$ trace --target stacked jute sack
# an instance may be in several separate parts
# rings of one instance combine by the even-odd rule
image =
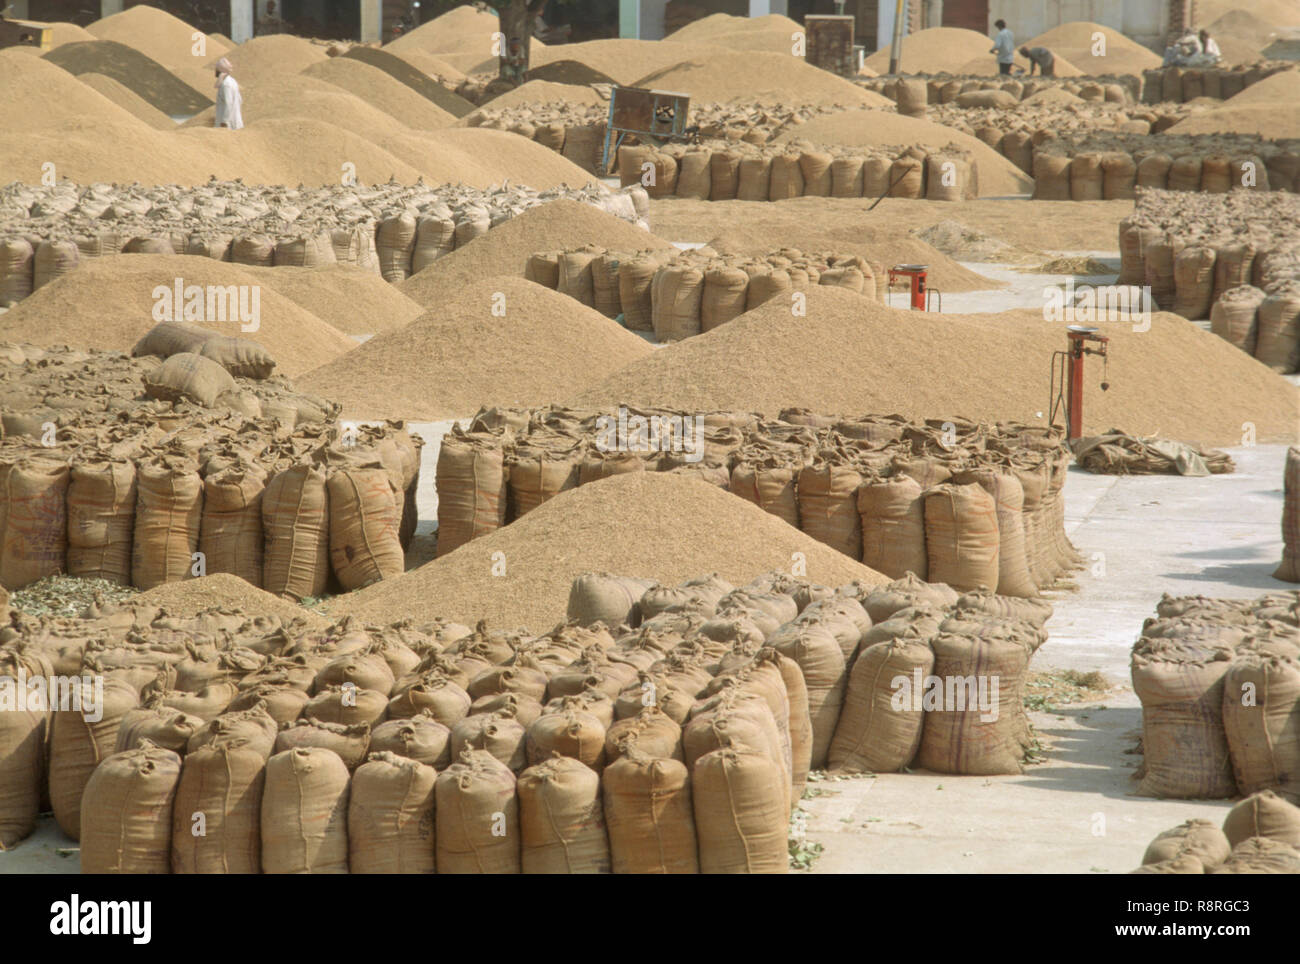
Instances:
[[[1228,812],[1221,829],[1213,821],[1195,818],[1158,835],[1147,848],[1141,866],[1130,873],[1143,874],[1300,874],[1300,809],[1270,790],[1250,794]]]
[[[143,589],[204,574],[229,573],[276,594],[295,599],[320,596],[330,589],[353,589],[404,572],[404,550],[415,530],[420,441],[397,422],[349,425],[335,421],[336,407],[307,420],[307,398],[291,408],[279,403],[258,416],[231,409],[197,407],[181,400],[109,405],[106,409],[63,413],[47,422],[30,425],[31,434],[6,434],[0,444],[0,585],[14,590],[56,573],[106,580]],[[164,377],[150,388],[167,388],[171,374],[188,386],[197,376],[184,368],[198,356],[180,353],[145,377]]]
[[[1274,579],[1290,582],[1300,582],[1300,448],[1293,446],[1287,450],[1284,471],[1284,503],[1282,519],[1282,533],[1284,545],[1282,561],[1273,574]]]
[[[1300,201],[1294,195],[1235,190],[1227,194],[1196,195],[1139,188],[1135,213],[1119,222],[1121,265],[1118,285],[1148,285],[1155,305],[1190,319],[1210,319],[1212,330],[1277,372],[1295,372],[1300,366]]]
[[[1035,184],[1033,199],[1078,201],[1133,198],[1138,188],[1221,194],[1243,189],[1262,192],[1297,192],[1300,169],[1300,142],[1273,143],[1256,138],[1229,136],[1209,138],[1187,138],[1093,135],[1077,139],[1046,134],[1029,140],[1028,148],[1017,146],[1016,164],[1023,162],[1025,150],[1030,150]],[[1005,136],[1002,143],[1007,146],[1013,135]],[[1128,144],[1142,142],[1130,151]]]
[[[787,247],[762,258],[720,256],[710,248],[681,251],[612,252],[591,244],[577,249],[536,253],[527,260],[525,278],[568,295],[611,318],[620,318],[629,330],[653,332],[659,342],[675,341],[711,330],[768,301],[818,284],[845,287],[869,298],[886,302],[888,278],[884,265],[853,255],[810,253]]]
[[[348,264],[371,270],[395,284],[527,209],[561,198],[590,203],[622,219],[648,227],[646,195],[638,186],[617,193],[595,184],[583,189],[558,188],[542,192],[513,184],[485,191],[459,185],[438,187],[397,185],[290,189],[214,181],[201,187],[92,185],[83,187],[67,181],[51,188],[14,183],[0,190],[0,307],[8,307],[91,257],[124,253],[187,254],[264,267]]]
[[[1261,61],[1254,64],[1228,67],[1212,67],[1198,68],[1173,66],[1144,70],[1142,78],[1141,102],[1148,104],[1167,102],[1185,102],[1204,97],[1227,100],[1248,87],[1284,70],[1295,69],[1295,63],[1287,61]]]
[[[84,703],[0,715],[0,845],[10,847],[31,833],[45,791],[61,830],[79,841],[85,873],[605,873],[780,873],[788,870],[787,828],[810,769],[831,765],[850,773],[916,764],[945,773],[1019,773],[1028,729],[1021,706],[1024,675],[1051,608],[907,580],[875,588],[854,584],[836,590],[773,572],[737,588],[712,574],[674,586],[591,572],[575,579],[568,602],[573,618],[541,636],[447,623],[371,627],[347,619],[322,631],[277,619],[216,610],[183,620],[152,607],[105,609],[84,620],[19,619],[0,648],[0,678],[86,676],[103,680],[97,706],[91,683],[75,690]],[[902,685],[882,672],[914,679],[916,672],[970,687],[961,698],[892,701]]]
[[[1253,600],[1163,596],[1154,617],[1147,620],[1131,656],[1133,687],[1142,704],[1144,761],[1139,794],[1156,797],[1214,799],[1271,790],[1291,800],[1300,801],[1300,736],[1294,723],[1300,716],[1300,591],[1269,594]]]
[[[625,445],[609,438],[618,415],[557,409],[489,409],[478,412],[467,431],[457,427],[443,439],[437,465],[439,557],[512,521],[562,491],[625,472],[666,471],[691,474],[749,500],[793,526],[892,578],[910,573],[966,591],[984,587],[1008,596],[1033,597],[1081,562],[1064,533],[1063,487],[1070,457],[1058,431],[1013,424],[985,425],[958,419],[911,422],[898,416],[843,418],[787,409],[777,421],[742,413],[703,413],[702,452],[677,443],[694,427],[690,417],[628,407],[627,419],[659,427],[642,447],[630,427]]]
[[[924,117],[927,105],[955,104],[961,107],[1011,106],[1042,91],[1050,89],[1063,90],[1087,102],[1125,104],[1139,99],[1138,79],[1127,75],[1069,78],[997,78],[982,76],[940,75],[883,76],[855,79],[857,85],[888,97],[896,103],[898,112],[910,116]]]
[[[490,104],[466,116],[462,121],[467,126],[511,131],[557,151],[588,171],[595,172],[602,155],[609,105],[584,105],[565,103],[534,103],[495,108]],[[752,103],[704,103],[691,105],[689,121],[701,137],[762,144],[784,131],[819,115],[848,109],[846,105],[830,104],[795,105]],[[629,134],[624,144],[635,145],[641,141]]]
[[[977,165],[973,156],[962,147],[876,147],[869,149],[832,146],[821,148],[803,140],[775,145],[758,145],[735,141],[723,149],[672,143],[661,148],[626,145],[619,150],[619,177],[625,188],[642,184],[650,197],[677,197],[713,201],[731,200],[776,201],[802,196],[845,197],[897,197],[947,201],[959,201],[979,196]]]
[[[1035,144],[1053,136],[1082,137],[1104,137],[1109,134],[1142,135],[1160,133],[1194,113],[1198,109],[1189,105],[1166,104],[1153,107],[1139,107],[1108,102],[1099,104],[1085,102],[1016,104],[1005,106],[964,107],[955,103],[929,106],[928,119],[984,140],[989,146],[1014,160],[1012,149],[1023,142],[1012,140],[1004,152],[1002,139],[1009,134],[1028,136]]]

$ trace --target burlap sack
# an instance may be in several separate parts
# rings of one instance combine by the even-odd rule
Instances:
[[[699,268],[685,264],[673,264],[659,269],[654,276],[651,289],[651,321],[656,340],[661,342],[678,341],[701,332],[701,313],[704,288],[704,274]]]
[[[1284,469],[1284,503],[1282,519],[1282,534],[1284,543],[1282,560],[1272,577],[1287,582],[1300,582],[1300,448],[1293,446],[1288,448]]]
[[[1174,263],[1175,299],[1172,311],[1190,320],[1207,319],[1211,305],[1214,283],[1215,250],[1207,245],[1189,245],[1177,253]]]
[[[1070,174],[1071,158],[1052,154],[1041,151],[1035,151],[1033,156],[1034,200],[1071,200],[1071,179]]]
[[[142,747],[111,756],[98,766],[88,780],[84,791],[80,840],[82,872],[90,874],[164,874],[169,872],[174,798],[181,771],[181,761],[177,753],[145,743]]]
[[[909,571],[924,579],[928,570],[925,535],[923,490],[919,483],[908,475],[898,475],[883,480],[863,482],[857,493],[857,510],[861,521],[863,550],[861,559],[863,564],[892,578],[899,578]]]
[[[276,753],[267,763],[261,817],[262,869],[264,873],[347,873],[349,848],[347,832],[349,777],[347,768],[337,754],[319,747],[300,747]]]
[[[11,307],[31,294],[33,287],[34,259],[34,250],[30,242],[23,238],[7,238],[0,241],[0,308]]]
[[[268,482],[262,499],[262,520],[264,537],[263,574],[262,586],[266,591],[300,601],[310,597],[319,597],[324,593],[329,573],[329,532],[328,501],[325,473],[315,466],[302,463],[275,474]]]
[[[768,200],[775,201],[802,196],[804,192],[804,184],[799,155],[793,154],[783,154],[772,157]]]
[[[945,483],[928,491],[925,497],[925,523],[929,581],[943,583],[963,591],[986,587],[996,591],[998,587],[999,563],[999,542],[996,501],[978,485]]]
[[[801,528],[807,534],[853,558],[860,558],[862,550],[861,521],[857,510],[856,497],[857,490],[862,481],[862,475],[852,465],[839,465],[819,460],[800,468],[796,490]]]
[[[1249,794],[1264,790],[1276,790],[1293,799],[1300,798],[1300,713],[1296,710],[1300,695],[1300,664],[1285,658],[1256,652],[1238,651],[1224,678],[1222,714],[1234,776],[1239,793]]]
[[[772,158],[767,156],[746,155],[741,157],[738,168],[737,199],[748,201],[768,201],[770,196]]]
[[[831,196],[832,183],[831,167],[833,155],[822,152],[804,152],[799,155],[799,165],[803,180],[803,192],[805,196]]]
[[[332,568],[344,590],[354,590],[384,579],[397,577],[404,571],[404,557],[398,531],[400,520],[400,493],[394,491],[391,480],[383,467],[358,466],[336,470],[327,481],[329,527],[329,552]]]
[[[260,752],[245,745],[222,744],[199,747],[185,756],[174,803],[170,859],[171,872],[179,874],[188,873],[256,874],[261,872],[261,812],[266,772],[266,759]]]
[[[1300,367],[1300,280],[1289,280],[1279,282],[1269,287],[1257,310],[1258,338],[1254,357],[1275,371],[1284,374],[1294,372]]]
[[[603,253],[603,249],[593,245],[588,245],[581,248],[564,251],[559,256],[558,281],[556,290],[571,297],[589,307],[594,307],[595,299],[592,264],[599,255]]]
[[[73,241],[55,241],[43,240],[36,245],[33,258],[32,287],[33,291],[73,271],[80,262],[79,248]]]
[[[606,769],[601,781],[613,872],[655,874],[696,873],[700,870],[692,801],[690,770],[680,761],[651,757],[633,746],[616,762]]]
[[[81,709],[56,710],[52,715],[49,757],[49,795],[55,817],[61,830],[72,839],[79,839],[82,794],[87,782],[99,763],[114,752],[119,728],[125,714],[138,704],[138,693],[129,683],[108,677],[103,683],[102,704],[96,708],[94,690],[77,684],[82,694]],[[91,722],[87,717],[97,715],[99,719]]]
[[[707,201],[711,193],[711,154],[705,151],[694,150],[685,152],[680,158],[675,191],[675,196]]]
[[[1229,844],[1234,847],[1248,839],[1256,837],[1274,840],[1300,849],[1300,808],[1270,790],[1265,790],[1249,796],[1234,806],[1228,813],[1223,824],[1223,832]]]
[[[347,818],[348,856],[349,872],[365,874],[431,874],[435,872],[435,770],[430,766],[386,752],[370,754],[369,760],[354,772],[350,788]]]
[[[44,710],[17,705],[6,712],[0,712],[0,851],[9,850],[34,832],[43,794],[42,782],[45,772],[45,753],[50,717]],[[17,683],[13,676],[0,680],[0,685],[16,687]]]
[[[521,834],[521,867],[524,874],[598,874],[611,872],[610,848],[606,833],[599,777],[582,763],[567,757],[556,757],[530,767],[520,775],[517,788]]]
[[[376,252],[381,275],[385,280],[396,285],[411,275],[417,229],[416,216],[413,212],[407,211],[400,214],[388,216],[379,221],[376,234]]]
[[[799,528],[799,516],[795,485],[798,469],[787,460],[776,455],[752,460],[738,460],[731,471],[729,491],[755,504],[794,527]]]
[[[468,749],[459,760],[438,776],[435,787],[436,805],[436,860],[438,872],[443,874],[466,873],[521,873],[521,832],[515,775],[488,753]]]
[[[746,299],[750,276],[741,268],[718,264],[704,271],[700,313],[700,331],[709,331],[744,313],[746,309]]]
[[[743,746],[715,750],[701,758],[694,767],[691,787],[694,817],[699,843],[700,870],[704,873],[788,873],[787,841],[788,825],[787,793],[781,788],[782,769],[764,753]]]
[[[929,675],[934,663],[934,654],[927,639],[917,630],[912,630],[891,641],[874,645],[862,651],[850,674],[843,708],[830,746],[828,762],[831,769],[849,772],[897,772],[910,763],[920,746],[925,712],[914,707],[911,695],[919,671],[921,679]]]
[[[201,520],[203,484],[195,465],[187,459],[169,455],[160,455],[137,465],[137,499],[133,539],[132,576],[135,587],[143,590],[167,582],[189,578],[193,575],[194,553],[198,547]]]
[[[1186,857],[1195,858],[1206,871],[1218,867],[1231,853],[1231,845],[1225,835],[1213,822],[1203,819],[1191,819],[1178,826],[1159,834],[1150,844],[1144,854],[1142,865],[1150,865]]]

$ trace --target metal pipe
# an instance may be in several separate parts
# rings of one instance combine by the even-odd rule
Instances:
[[[891,75],[899,73],[899,66],[901,58],[901,51],[906,0],[897,0],[894,20],[889,72]]]

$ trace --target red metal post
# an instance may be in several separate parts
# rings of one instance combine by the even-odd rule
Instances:
[[[1084,354],[1084,338],[1074,333],[1069,333],[1070,349],[1068,356],[1069,372],[1067,402],[1067,439],[1072,440],[1082,436],[1082,417]]]
[[[921,271],[911,274],[911,309],[926,311],[926,271]]]

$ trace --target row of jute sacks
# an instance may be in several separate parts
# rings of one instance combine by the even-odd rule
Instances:
[[[909,572],[965,590],[986,587],[1007,596],[1032,597],[1081,562],[1065,534],[1063,489],[1070,456],[1055,435],[1023,426],[994,427],[958,420],[911,423],[900,417],[830,420],[829,426],[808,412],[785,412],[786,421],[767,422],[735,413],[713,413],[694,454],[664,442],[641,451],[613,448],[602,441],[597,415],[551,410],[488,410],[477,414],[466,431],[457,426],[443,438],[437,464],[439,557],[511,522],[562,491],[628,471],[666,471],[692,474],[748,500],[822,542],[892,578]],[[643,421],[672,414],[628,410]]]
[[[1132,685],[1142,704],[1142,744],[1144,757],[1140,794],[1157,797],[1214,799],[1271,790],[1293,801],[1300,801],[1300,737],[1293,722],[1300,713],[1300,591],[1271,593],[1253,600],[1163,596],[1131,652]]]
[[[1290,582],[1300,582],[1300,447],[1291,446],[1287,451],[1284,466],[1284,502],[1281,528],[1284,546],[1282,560],[1273,574],[1274,579]]]
[[[1130,75],[1071,78],[995,78],[984,76],[956,76],[944,74],[935,76],[919,75],[898,76],[892,75],[855,79],[857,85],[887,97],[895,102],[899,113],[911,116],[924,116],[927,105],[950,104],[974,108],[1007,103],[999,94],[1007,95],[1014,104],[1044,90],[1063,90],[1089,102],[1125,103],[1138,100],[1140,91],[1137,79]]]
[[[1130,873],[1145,874],[1300,874],[1300,808],[1268,789],[1249,795],[1229,810],[1221,826],[1210,820],[1196,817],[1159,834],[1146,849],[1140,867]]]
[[[1131,154],[1123,151],[1083,152],[1070,156],[1056,151],[1035,149],[1032,153],[1034,186],[1033,199],[1085,201],[1134,198],[1138,188],[1223,194],[1235,189],[1258,191],[1284,190],[1292,193],[1296,192],[1295,173],[1300,170],[1300,155],[1292,152],[1274,154],[1273,168],[1257,153],[1236,155],[1187,153],[1176,157],[1157,150],[1146,150]],[[1270,170],[1278,171],[1278,184],[1274,188]]]
[[[819,284],[844,287],[885,304],[887,293],[887,275],[884,265],[855,255],[809,254],[786,248],[762,258],[728,257],[694,251],[669,251],[613,252],[592,244],[580,248],[534,253],[526,263],[525,278],[565,294],[611,318],[622,317],[622,324],[630,330],[653,332],[659,342],[675,341],[711,330],[772,299]]]
[[[619,181],[626,188],[642,184],[649,197],[678,197],[711,201],[735,200],[776,201],[803,196],[844,197],[848,198],[885,196],[943,201],[960,201],[979,196],[978,166],[973,156],[962,147],[854,148],[835,147],[820,149],[810,144],[749,145],[737,143],[722,150],[670,143],[661,148],[640,145],[619,147]]]
[[[274,441],[274,425],[262,436],[254,420],[238,419],[223,431],[177,429],[168,443],[143,450],[111,444],[75,425],[59,427],[51,446],[28,436],[6,437],[0,444],[0,584],[13,591],[56,573],[105,580],[142,589],[206,574],[230,573],[275,594],[294,599],[321,596],[330,586],[352,589],[404,572],[404,551],[415,531],[420,439],[398,425],[361,428],[345,435],[339,427],[311,427]]]
[[[1284,61],[1267,61],[1254,64],[1229,67],[1183,67],[1175,65],[1142,71],[1141,102],[1149,104],[1163,102],[1188,102],[1204,97],[1227,100],[1249,87],[1281,71],[1295,69],[1295,63]]]
[[[491,213],[485,208],[420,212],[413,207],[363,224],[344,227],[320,226],[308,233],[295,231],[277,239],[265,234],[237,234],[183,229],[171,232],[147,225],[136,228],[141,233],[112,229],[77,237],[10,236],[0,239],[0,307],[10,307],[48,283],[74,270],[84,259],[123,253],[194,255],[261,267],[318,267],[333,264],[354,265],[381,275],[387,282],[398,283],[513,216],[510,212]],[[647,198],[643,189],[634,185],[619,193],[609,195],[601,207],[621,218],[646,226]]]
[[[739,588],[712,574],[674,586],[592,572],[574,580],[569,609],[584,614],[540,637],[447,624],[374,628],[347,620],[321,632],[251,621],[238,613],[212,612],[184,621],[158,614],[145,626],[120,618],[110,644],[35,633],[0,647],[2,674],[51,677],[61,666],[104,677],[100,712],[33,707],[0,717],[0,841],[9,846],[32,831],[44,786],[59,827],[80,841],[83,872],[606,872],[784,872],[789,816],[812,768],[898,770],[912,763],[946,773],[1019,773],[1028,731],[1022,708],[1024,675],[1051,607],[905,579],[878,588],[855,584],[836,590],[773,572]],[[956,702],[894,698],[899,686],[880,677],[894,675],[998,680]]]

